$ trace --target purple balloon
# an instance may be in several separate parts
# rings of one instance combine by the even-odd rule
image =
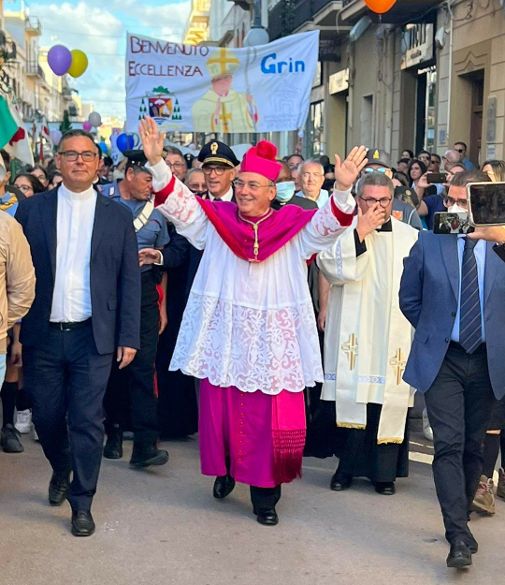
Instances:
[[[65,46],[61,45],[54,45],[49,51],[47,56],[48,62],[51,69],[56,75],[61,76],[65,74],[69,69],[72,62],[72,55],[70,51]]]
[[[92,128],[92,124],[88,121],[84,121],[82,125],[83,126],[83,130],[87,132],[90,132]]]

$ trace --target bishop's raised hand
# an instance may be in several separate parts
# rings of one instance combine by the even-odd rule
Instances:
[[[368,151],[364,145],[357,147],[357,146],[352,149],[345,160],[342,161],[339,155],[335,153],[335,190],[344,191],[350,189],[367,163],[366,152]]]
[[[159,162],[162,158],[164,139],[164,134],[160,132],[159,128],[153,118],[146,117],[139,122],[139,134],[142,142],[144,154],[152,166]]]

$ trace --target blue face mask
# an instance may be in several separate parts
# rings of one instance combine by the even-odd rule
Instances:
[[[276,199],[281,202],[285,202],[291,199],[295,192],[295,181],[285,181],[276,184]]]

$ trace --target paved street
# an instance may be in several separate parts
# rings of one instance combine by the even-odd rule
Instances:
[[[260,526],[252,516],[246,486],[238,486],[226,501],[215,501],[211,495],[212,480],[199,475],[197,441],[165,443],[172,458],[165,468],[145,472],[129,470],[126,458],[116,463],[104,459],[98,493],[93,510],[98,530],[92,538],[78,539],[69,534],[69,507],[53,509],[45,502],[49,471],[38,444],[24,436],[25,453],[17,455],[0,454],[0,585],[7,585],[145,585],[257,585],[359,584],[416,585],[502,582],[505,568],[503,545],[505,538],[505,502],[499,500],[495,518],[474,518],[470,525],[481,546],[470,572],[459,574],[445,568],[446,548],[429,465],[418,461],[412,462],[410,479],[398,481],[398,493],[393,497],[378,496],[366,481],[357,481],[353,489],[339,494],[327,489],[335,461],[306,459],[303,480],[286,487],[279,509],[281,523],[275,528]],[[413,459],[429,460],[428,449],[414,445]],[[128,457],[132,443],[126,442]]]

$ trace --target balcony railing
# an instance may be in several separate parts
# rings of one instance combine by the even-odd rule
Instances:
[[[269,12],[269,22],[268,29],[271,40],[288,35],[299,29],[306,23],[313,22],[315,16],[322,12],[325,8],[331,10],[339,10],[342,2],[334,0],[282,0],[274,5]],[[337,19],[332,19],[334,23]]]
[[[28,61],[25,67],[26,75],[32,77],[40,77],[40,78],[45,80],[45,76],[43,71],[40,65],[35,61]]]
[[[385,24],[403,24],[412,21],[417,21],[421,18],[428,20],[434,18],[433,14],[430,16],[432,9],[443,2],[440,0],[398,0],[389,11],[380,16],[380,21]],[[343,0],[343,7],[340,15],[341,21],[345,24],[352,25],[366,14],[375,21],[379,21],[379,16],[370,11],[363,0]],[[423,15],[426,15],[425,19]]]
[[[32,16],[28,16],[25,20],[25,31],[32,34],[37,35],[41,35],[42,31],[41,24],[38,18]]]

